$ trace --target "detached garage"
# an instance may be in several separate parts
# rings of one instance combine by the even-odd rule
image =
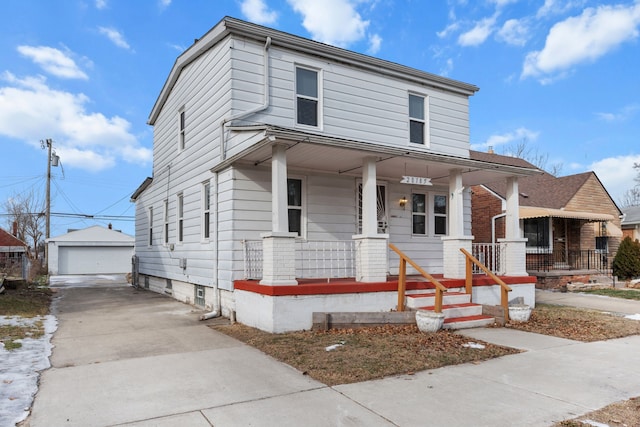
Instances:
[[[48,264],[49,274],[56,275],[97,274],[121,274],[129,272],[131,268],[131,258],[134,253],[134,237],[111,229],[99,226],[93,226],[88,228],[67,233],[63,235],[47,239],[48,251]]]

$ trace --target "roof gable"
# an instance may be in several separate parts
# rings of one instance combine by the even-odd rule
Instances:
[[[134,237],[127,234],[100,226],[96,225],[80,230],[73,231],[59,236],[48,239],[48,241],[63,242],[122,242],[133,243],[135,239]]]

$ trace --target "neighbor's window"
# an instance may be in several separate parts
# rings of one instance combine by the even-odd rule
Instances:
[[[319,126],[319,105],[318,72],[305,68],[296,67],[296,98],[297,118],[296,123],[317,127]]]
[[[288,215],[288,226],[289,232],[296,232],[300,237],[302,234],[302,180],[298,179],[287,179],[287,193]]]
[[[527,238],[526,247],[533,248],[549,248],[549,218],[532,218],[523,220],[524,233],[524,237]]]
[[[425,144],[425,97],[416,95],[409,94],[409,117],[410,139],[410,143]]]
[[[179,113],[179,149],[182,150],[185,148],[185,112],[183,108]]]
[[[177,232],[178,242],[183,242],[184,234],[183,235],[184,219],[183,217],[184,213],[184,198],[181,192],[177,197]]]
[[[163,228],[163,239],[165,245],[169,242],[169,211],[168,200],[164,200],[164,212],[163,217],[164,221]]]
[[[427,235],[427,223],[426,198],[426,194],[417,194],[413,193],[412,196],[412,233],[418,235]]]
[[[149,246],[153,245],[153,207],[149,207],[149,217],[148,222],[149,226],[148,229],[149,239],[149,243],[148,241]]]
[[[447,197],[443,195],[434,195],[433,204],[434,228],[434,235],[447,235]]]
[[[209,239],[210,235],[210,209],[211,205],[210,200],[210,184],[211,183],[207,182],[203,184],[203,208],[202,225],[203,239]]]

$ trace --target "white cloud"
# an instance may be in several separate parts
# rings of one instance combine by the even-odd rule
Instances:
[[[359,13],[355,9],[356,1],[342,0],[327,0],[320,2],[316,0],[287,0],[294,11],[302,15],[304,28],[311,34],[314,40],[341,47],[345,47],[352,43],[360,40],[364,38],[369,21],[363,20]]]
[[[369,49],[368,47],[367,53],[371,55],[374,55],[378,53],[380,49],[382,41],[382,39],[378,34],[374,34],[369,37]]]
[[[471,146],[472,149],[477,150],[490,147],[495,148],[502,145],[506,145],[512,143],[518,143],[524,141],[531,142],[537,140],[539,133],[523,127],[520,127],[514,131],[500,134],[491,135],[485,143],[475,144]]]
[[[631,155],[612,157],[599,160],[589,165],[589,170],[594,171],[612,197],[617,202],[621,200],[625,192],[633,187],[635,183],[634,179],[637,175],[637,170],[632,167],[636,163],[640,163],[640,154],[633,154]]]
[[[585,0],[580,0],[568,1],[564,0],[560,1],[556,0],[545,0],[544,4],[538,10],[535,17],[542,18],[547,17],[553,15],[557,15],[565,13],[572,9],[583,7],[586,2]]]
[[[534,51],[527,54],[523,67],[521,78],[532,77],[543,79],[554,79],[553,75],[566,73],[580,63],[596,60],[626,41],[637,37],[640,23],[640,2],[636,2],[632,6],[600,6],[596,8],[586,8],[580,16],[569,18],[554,25],[549,32],[543,49],[539,51]]]
[[[79,79],[88,80],[87,74],[82,71],[68,53],[63,52],[55,48],[44,46],[29,46],[23,45],[17,47],[18,52],[24,56],[32,60],[48,73],[58,77],[72,79]]]
[[[127,50],[131,50],[131,47],[125,39],[122,33],[117,30],[113,28],[105,27],[98,27],[99,33],[104,35],[112,42],[119,47]]]
[[[460,27],[460,23],[456,21],[451,23],[445,27],[445,29],[439,32],[436,32],[436,35],[440,38],[444,38],[448,36],[450,34],[457,31]]]
[[[494,14],[493,16],[477,21],[474,27],[470,30],[460,35],[457,42],[462,46],[477,46],[485,42],[494,30],[497,14]]]
[[[107,6],[107,0],[95,0],[95,7],[100,10],[105,9]]]
[[[269,10],[264,0],[243,0],[241,4],[241,10],[244,16],[250,21],[256,23],[265,25],[269,24],[273,24],[277,21],[278,15],[277,11]]]
[[[508,44],[518,46],[524,46],[529,38],[529,29],[525,19],[509,19],[503,24],[502,28],[498,31],[497,36],[498,40],[502,41]]]
[[[445,61],[445,65],[440,71],[440,75],[444,77],[448,77],[453,69],[453,59],[449,58]]]
[[[162,9],[164,9],[171,5],[172,0],[158,0],[159,7]]]
[[[61,156],[65,165],[72,166],[93,171],[99,171],[113,166],[117,158],[127,162],[145,164],[151,160],[152,151],[141,146],[131,131],[131,124],[126,120],[118,116],[108,117],[100,113],[86,111],[86,105],[90,103],[90,99],[82,93],[75,94],[50,88],[44,76],[19,78],[6,71],[2,76],[7,84],[0,86],[0,134],[35,146],[42,137],[52,137],[56,143],[56,150]]]
[[[613,113],[611,112],[599,112],[594,114],[602,120],[608,122],[620,122],[625,121],[634,116],[636,112],[640,110],[640,104],[631,104],[622,108],[618,111]]]

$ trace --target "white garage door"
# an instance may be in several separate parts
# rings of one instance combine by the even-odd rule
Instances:
[[[63,246],[59,247],[58,260],[58,274],[102,274],[125,273],[130,270],[131,258],[133,253],[133,249],[129,247],[79,247]]]

